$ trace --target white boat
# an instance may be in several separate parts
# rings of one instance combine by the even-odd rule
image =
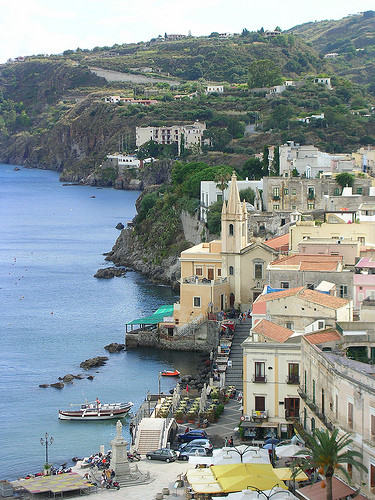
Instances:
[[[59,410],[59,419],[66,420],[79,420],[84,421],[105,420],[109,419],[122,418],[129,412],[133,405],[133,402],[119,403],[111,403],[103,404],[98,401],[93,402],[88,402],[84,404],[76,405],[71,404],[70,407],[79,406],[79,408],[77,409]]]

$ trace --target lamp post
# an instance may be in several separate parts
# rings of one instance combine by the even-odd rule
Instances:
[[[45,446],[45,463],[48,464],[48,446],[52,445],[52,444],[54,441],[53,437],[49,437],[47,432],[46,432],[44,437],[40,438],[40,442],[42,446]]]
[[[161,393],[161,377],[162,373],[163,372],[159,371],[158,376],[158,393],[159,397]]]
[[[275,487],[279,486],[279,483],[276,483],[270,490],[270,494],[268,495],[262,490],[254,486],[247,486],[246,490],[247,489],[250,489],[257,492],[259,497],[260,493],[261,494],[268,500],[273,496],[278,494],[281,491],[276,491],[272,492],[272,491]],[[285,496],[287,493],[289,498],[289,491],[284,490],[282,492],[283,494],[283,498],[287,498]]]

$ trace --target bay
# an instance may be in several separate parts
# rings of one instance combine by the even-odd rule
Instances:
[[[49,458],[56,466],[75,456],[82,457],[98,450],[102,443],[108,450],[115,433],[115,421],[90,423],[58,421],[58,410],[97,397],[103,402],[132,401],[136,411],[148,391],[157,392],[159,370],[178,368],[182,374],[190,373],[197,360],[195,354],[143,349],[109,355],[103,346],[111,342],[124,342],[125,322],[149,314],[163,304],[171,304],[177,299],[169,287],[153,285],[137,272],[128,272],[126,277],[101,280],[92,278],[98,268],[108,266],[102,253],[110,250],[120,232],[114,228],[119,221],[125,223],[135,215],[135,201],[140,192],[96,188],[88,186],[62,186],[56,172],[21,168],[17,172],[12,165],[0,165],[0,354],[0,444],[0,479],[13,479],[42,469],[45,458],[40,439],[46,432],[55,439],[49,450]],[[76,380],[62,389],[40,388],[39,384],[56,382],[60,375],[83,373],[79,365],[84,359],[107,354],[110,359],[104,367],[83,374],[94,374],[94,380]],[[163,379],[161,390],[167,392],[174,386],[175,381]],[[124,422],[124,435],[128,436],[128,417]]]

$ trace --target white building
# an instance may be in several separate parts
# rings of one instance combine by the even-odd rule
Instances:
[[[194,147],[200,148],[203,142],[203,133],[206,129],[206,124],[197,121],[192,124],[157,127],[150,126],[146,127],[136,127],[136,146],[139,147],[151,140],[158,144],[168,144],[166,145],[176,144],[178,149],[178,155],[181,151],[181,145],[182,141],[185,148],[190,149]]]
[[[318,77],[314,79],[314,83],[318,84],[322,84],[326,86],[328,89],[332,90],[331,79],[327,77]]]
[[[224,194],[224,200],[228,200],[229,193],[230,191],[231,181],[228,182],[228,187],[224,191],[224,193],[217,187],[217,182],[213,181],[201,181],[200,197],[201,203],[200,216],[202,221],[207,221],[207,212],[209,207],[215,202],[222,199],[223,195]],[[256,189],[261,190],[263,189],[263,179],[259,180],[250,180],[247,179],[242,181],[237,181],[238,188],[239,192],[249,188],[253,189],[256,193]]]
[[[296,169],[299,175],[308,178],[316,178],[322,173],[330,172],[337,173],[347,171],[353,171],[355,164],[351,154],[337,154],[333,155],[321,151],[316,147],[312,145],[301,145],[292,141],[288,141],[287,143],[279,147],[280,163],[280,176],[291,177],[293,169]]]
[[[223,85],[208,85],[206,88],[205,92],[206,94],[215,93],[223,93],[224,91],[224,89]]]

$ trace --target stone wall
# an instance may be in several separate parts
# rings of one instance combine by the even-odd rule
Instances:
[[[197,325],[193,325],[189,328],[185,330],[183,335],[179,335],[175,327],[173,330],[173,335],[169,334],[171,329],[166,328],[162,328],[151,330],[136,330],[127,333],[125,341],[127,348],[148,347],[154,347],[160,349],[182,351],[210,352],[214,348],[215,350],[219,342],[220,324],[215,321],[205,321]]]

